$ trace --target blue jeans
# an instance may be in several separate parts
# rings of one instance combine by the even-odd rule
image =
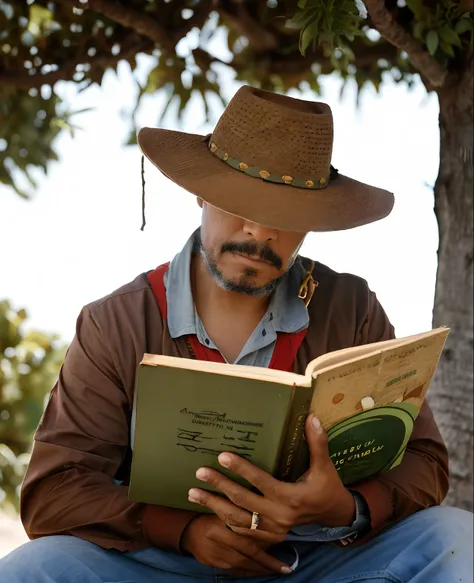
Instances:
[[[326,543],[296,543],[300,558],[299,565],[293,574],[239,579],[230,577],[223,572],[203,565],[191,558],[154,548],[124,553],[112,550],[105,550],[91,543],[72,536],[56,536],[46,537],[27,543],[0,560],[0,583],[247,583],[261,583],[281,581],[292,583],[355,583],[359,582],[382,583],[473,583],[473,514],[462,510],[445,507],[434,507],[413,515],[381,533],[371,541],[361,545],[339,548]]]

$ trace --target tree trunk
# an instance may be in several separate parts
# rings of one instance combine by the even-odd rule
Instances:
[[[472,61],[460,79],[450,79],[439,93],[440,111],[440,167],[435,189],[435,210],[439,226],[438,268],[434,312],[434,326],[447,325],[451,330],[439,368],[429,392],[429,400],[448,448],[450,456],[451,487],[445,502],[450,505],[473,510],[473,293],[473,110]]]

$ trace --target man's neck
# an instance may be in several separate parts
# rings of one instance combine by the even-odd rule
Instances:
[[[196,254],[191,260],[191,277],[193,297],[197,312],[207,333],[228,362],[234,362],[254,330],[266,312],[269,302],[269,296],[252,296],[242,293],[229,291],[221,288],[207,269],[200,254]]]

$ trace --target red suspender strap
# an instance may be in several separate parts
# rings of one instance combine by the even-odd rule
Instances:
[[[155,270],[148,273],[147,277],[160,311],[163,321],[167,322],[167,308],[166,291],[164,283],[164,276],[169,266],[169,262],[156,268]]]
[[[296,333],[277,333],[277,339],[270,364],[268,368],[291,372],[293,371],[293,365],[298,351],[306,335],[307,329],[301,331]]]
[[[225,361],[222,355],[218,350],[209,348],[203,345],[199,340],[196,335],[189,335],[188,340],[195,355],[198,360],[205,360],[207,361],[224,363]]]
[[[166,321],[167,317],[167,308],[166,289],[164,283],[164,276],[169,267],[169,262],[158,267],[153,271],[147,274],[147,278],[152,289],[155,299],[157,303],[163,320]],[[219,351],[208,348],[201,344],[195,335],[191,335],[187,337],[191,349],[196,359],[200,360],[216,362],[225,362]]]
[[[278,333],[276,342],[269,368],[287,371],[292,371],[295,358],[299,348],[306,334],[307,328],[297,333],[292,334],[286,333]],[[148,273],[147,277],[160,311],[163,320],[166,321],[167,317],[167,308],[166,291],[164,283],[164,276],[169,266],[169,262],[158,267],[153,271]],[[196,335],[189,335],[188,340],[191,348],[195,355],[196,359],[215,362],[225,362],[219,351],[206,347],[200,343]]]

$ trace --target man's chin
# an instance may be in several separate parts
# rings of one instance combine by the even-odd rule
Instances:
[[[236,266],[224,265],[219,265],[210,260],[201,246],[200,252],[207,270],[211,274],[217,284],[223,289],[237,293],[242,293],[251,296],[263,296],[270,295],[282,280],[284,274],[272,279],[262,277],[263,274],[252,266],[246,266],[243,268],[235,269]]]
[[[237,293],[242,293],[251,296],[264,296],[269,295],[273,292],[280,282],[281,278],[274,279],[269,281],[268,280],[263,282],[253,277],[250,277],[245,275],[237,278],[233,277],[233,278],[222,276],[218,276],[214,274],[215,279],[219,286],[228,291],[231,291]]]

